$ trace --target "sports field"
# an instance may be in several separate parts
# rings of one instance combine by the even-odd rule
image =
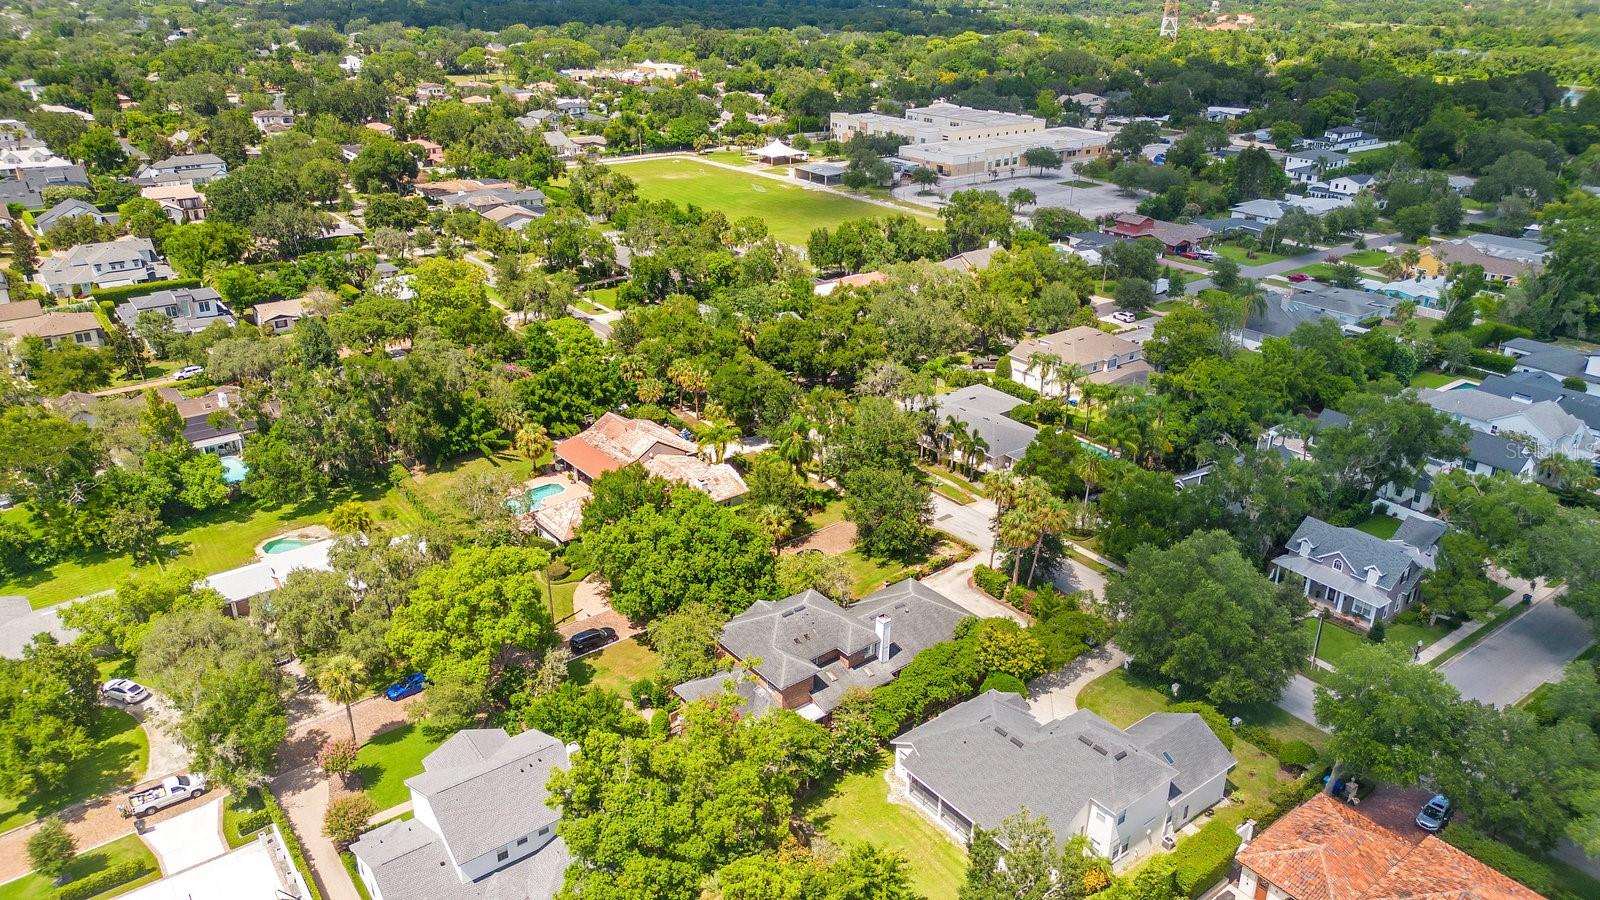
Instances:
[[[728,170],[691,159],[671,158],[612,164],[637,182],[640,197],[653,200],[664,199],[723,212],[732,220],[754,215],[766,220],[772,236],[803,247],[812,230],[820,226],[832,227],[848,219],[894,215],[894,210],[827,191],[812,190],[757,175]],[[931,227],[940,224],[931,217],[917,216]]]

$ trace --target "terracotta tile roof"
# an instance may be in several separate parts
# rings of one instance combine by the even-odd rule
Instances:
[[[1534,900],[1541,896],[1491,869],[1431,835],[1418,842],[1379,826],[1352,807],[1321,793],[1283,817],[1238,853],[1239,863],[1296,900]]]
[[[1085,366],[1138,351],[1140,346],[1091,326],[1077,326],[1067,330],[1037,337],[1021,342],[1009,352],[1011,359],[1027,363],[1031,355],[1036,352],[1048,353],[1068,363]]]
[[[635,420],[608,412],[582,433],[557,443],[556,456],[591,479],[645,458],[654,451],[676,454],[692,454],[697,446],[657,423],[646,420]]]
[[[676,483],[688,485],[706,494],[719,503],[743,496],[748,490],[746,483],[732,466],[725,464],[712,464],[696,456],[680,455],[657,455],[645,460],[643,465],[648,472]]]

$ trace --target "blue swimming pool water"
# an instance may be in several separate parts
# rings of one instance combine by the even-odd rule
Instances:
[[[262,546],[262,553],[273,554],[285,552],[316,543],[315,539],[289,538],[280,538],[267,541]]]
[[[528,490],[521,495],[509,498],[506,502],[507,506],[519,515],[539,509],[547,499],[563,492],[564,488],[558,484],[545,484]]]
[[[230,455],[221,457],[221,461],[223,473],[223,479],[226,484],[236,484],[242,481],[248,476],[249,470],[242,458]]]
[[[1111,458],[1111,454],[1105,449],[1097,445],[1091,443],[1081,438],[1077,438],[1081,446],[1090,452],[1105,458]]]

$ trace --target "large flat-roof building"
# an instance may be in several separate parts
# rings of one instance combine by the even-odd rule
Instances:
[[[899,152],[899,158],[928,168],[947,178],[991,174],[1011,176],[1026,168],[1020,157],[1028,149],[1047,146],[1068,158],[1102,154],[1111,135],[1082,128],[1048,128],[1045,119],[1029,115],[972,108],[940,101],[927,106],[908,108],[901,117],[872,113],[833,113],[830,118],[831,137],[844,142],[857,134],[900,137],[904,143]]]
[[[938,141],[904,146],[899,151],[899,158],[927,167],[943,177],[961,177],[988,174],[998,177],[1009,177],[1026,173],[1029,167],[1022,158],[1028,149],[1043,147],[1056,151],[1066,160],[1102,156],[1112,137],[1109,133],[1075,127],[1060,127],[1021,133],[1012,137],[993,137]]]

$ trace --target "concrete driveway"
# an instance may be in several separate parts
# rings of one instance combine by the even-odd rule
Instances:
[[[62,625],[58,615],[64,604],[33,610],[26,597],[15,595],[0,596],[0,657],[20,658],[26,646],[36,634],[43,632],[51,633],[64,643],[69,642],[77,636],[77,632]]]
[[[1555,603],[1553,599],[1541,599],[1522,615],[1441,666],[1438,671],[1466,698],[1502,707],[1518,702],[1544,683],[1560,680],[1564,667],[1594,642],[1594,635],[1587,623],[1573,611]]]
[[[186,810],[180,814],[148,828],[141,837],[160,861],[162,872],[170,874],[182,871],[226,853],[228,848],[221,834],[222,797],[218,797],[196,808]]]

